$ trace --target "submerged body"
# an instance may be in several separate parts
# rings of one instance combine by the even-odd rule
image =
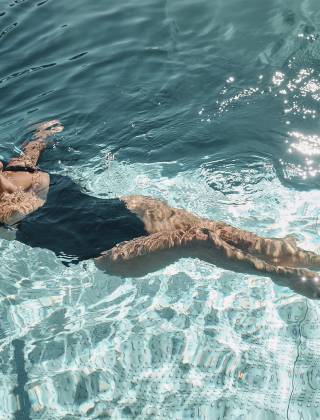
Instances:
[[[50,184],[48,194],[44,205],[34,212],[26,216],[19,224],[16,239],[30,246],[50,249],[59,256],[64,257],[65,262],[75,262],[92,258],[99,256],[102,252],[113,247],[120,242],[131,240],[138,237],[147,235],[143,222],[132,212],[128,210],[124,202],[119,199],[103,199],[91,196],[81,191],[80,186],[74,183],[69,177],[60,175],[50,175]]]
[[[209,256],[216,251],[229,260],[233,260],[243,267],[250,267],[274,277],[283,277],[289,279],[289,285],[297,291],[317,299],[320,295],[318,272],[309,269],[320,270],[320,258],[317,254],[300,249],[293,238],[275,239],[259,237],[253,233],[238,229],[223,222],[201,218],[184,210],[172,208],[163,202],[149,197],[139,196],[131,196],[114,199],[100,199],[87,194],[68,177],[44,173],[36,167],[41,152],[46,146],[46,138],[64,129],[58,121],[52,121],[39,126],[34,139],[25,146],[24,152],[20,157],[11,160],[0,176],[0,222],[11,225],[17,224],[17,240],[34,247],[46,248],[53,251],[67,263],[93,258],[98,266],[108,269],[116,267],[131,267],[129,263],[134,262],[141,266],[146,265],[142,258],[154,259],[162,253],[168,259],[177,250],[189,250],[188,256],[203,256],[203,249]]]

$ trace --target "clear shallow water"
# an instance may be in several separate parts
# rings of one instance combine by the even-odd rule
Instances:
[[[319,153],[320,46],[319,41],[319,9],[316,1],[210,1],[133,2],[77,2],[77,6],[57,0],[44,2],[24,1],[0,2],[0,88],[2,108],[0,119],[0,155],[7,159],[19,146],[34,122],[59,117],[67,128],[57,146],[43,154],[42,166],[48,170],[63,171],[88,188],[93,195],[112,197],[136,192],[165,199],[171,204],[272,237],[295,233],[304,247],[318,251]],[[67,268],[50,252],[1,239],[0,245],[1,271],[0,294],[0,418],[47,419],[109,418],[236,419],[314,419],[319,417],[319,305],[261,276],[235,273],[195,259],[185,259],[140,279],[120,279],[98,271],[90,261]],[[112,153],[115,160],[106,159]]]

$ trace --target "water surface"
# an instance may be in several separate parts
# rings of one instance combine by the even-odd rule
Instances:
[[[97,196],[114,197],[124,194],[146,194],[166,200],[173,205],[272,237],[295,233],[304,247],[315,250],[319,249],[318,223],[320,143],[319,128],[320,74],[319,6],[317,0],[233,0],[167,1],[141,0],[88,2],[1,0],[0,5],[0,32],[1,158],[8,159],[30,135],[32,123],[59,117],[66,128],[56,145],[43,153],[42,168],[67,174]],[[195,259],[184,259],[139,279],[114,277],[98,271],[91,261],[66,267],[50,251],[30,248],[17,242],[1,239],[0,328],[0,418],[25,419],[192,419],[314,419],[320,417],[319,304],[274,283],[267,277],[230,271]]]

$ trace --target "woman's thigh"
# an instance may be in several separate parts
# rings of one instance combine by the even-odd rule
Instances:
[[[150,197],[142,196],[126,196],[120,198],[131,212],[137,215],[144,224],[146,231],[150,234],[163,231],[167,231],[179,229],[187,229],[193,226],[202,225],[202,219],[184,210],[171,207],[165,202]]]

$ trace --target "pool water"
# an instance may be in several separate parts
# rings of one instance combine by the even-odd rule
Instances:
[[[18,152],[22,142],[30,137],[33,123],[59,117],[66,129],[44,154],[40,165],[46,170],[68,175],[91,193],[102,198],[130,194],[143,194],[163,199],[175,206],[274,238],[295,233],[302,247],[319,252],[320,148],[319,120],[320,84],[320,12],[317,0],[237,0],[105,1],[17,0],[0,2],[0,92],[2,105],[0,119],[0,158],[5,159]],[[139,278],[121,278],[99,271],[91,261],[67,267],[50,251],[28,247],[3,237],[0,241],[0,419],[215,419],[320,419],[320,353],[319,304],[261,275],[236,272],[195,259],[182,259],[162,269]]]

